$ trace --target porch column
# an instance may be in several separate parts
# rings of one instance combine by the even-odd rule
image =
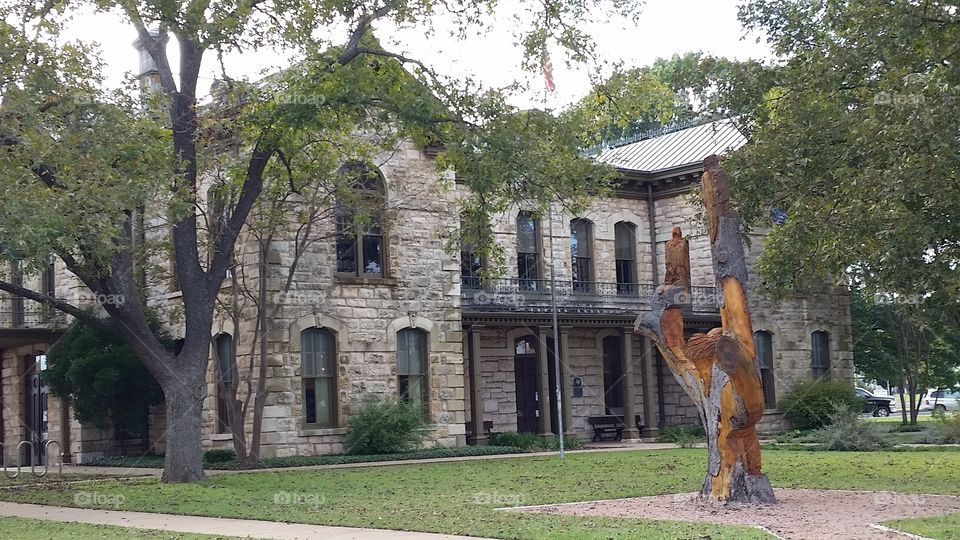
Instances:
[[[560,356],[560,379],[562,403],[563,424],[565,433],[573,433],[571,393],[572,377],[567,362],[569,356],[568,336],[570,327],[561,326],[559,330],[560,334],[560,346],[559,350]]]
[[[622,343],[623,361],[624,371],[623,375],[624,379],[623,393],[624,405],[624,420],[625,428],[623,434],[623,440],[638,440],[640,435],[636,427],[635,416],[635,401],[636,395],[635,388],[634,361],[632,349],[632,338],[633,334],[632,329],[620,328],[620,336]]]
[[[486,443],[487,437],[483,424],[484,420],[484,409],[482,387],[480,334],[482,326],[473,325],[468,328],[469,369],[471,398],[471,418],[474,428],[474,444],[481,445]]]
[[[656,390],[656,375],[654,369],[655,354],[652,346],[650,340],[642,337],[643,349],[641,374],[643,390],[643,417],[646,432],[648,437],[655,437],[659,436],[659,418],[656,417],[656,410],[654,404],[654,398]]]
[[[550,358],[547,349],[547,337],[551,331],[551,327],[538,327],[537,331],[538,343],[537,351],[538,367],[538,404],[539,424],[540,434],[545,436],[552,435],[551,418],[550,412],[552,408],[551,389],[549,383],[549,364]]]

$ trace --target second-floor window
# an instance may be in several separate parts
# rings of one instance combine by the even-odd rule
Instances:
[[[813,375],[816,379],[828,378],[830,374],[830,338],[829,333],[822,331],[816,331],[811,334],[811,364]]]
[[[592,223],[585,219],[575,219],[570,222],[571,232],[570,238],[572,261],[572,277],[574,292],[591,292],[593,283],[592,232]]]
[[[349,176],[351,192],[349,200],[341,200],[336,212],[336,224],[337,234],[336,241],[337,273],[343,275],[369,277],[385,277],[384,239],[381,218],[385,199],[383,178],[377,170],[365,164],[353,163],[345,166],[341,173]]]
[[[537,290],[540,277],[539,246],[538,238],[539,234],[539,225],[530,212],[520,212],[517,217],[517,265],[520,288],[526,290]]]
[[[636,245],[635,226],[627,222],[617,222],[615,226],[615,257],[617,288],[617,294],[637,294],[636,259]]]
[[[24,299],[20,296],[13,295],[10,297],[11,305],[11,322],[13,327],[22,327],[25,323],[25,314]],[[13,260],[11,263],[11,284],[18,286],[23,286],[23,274],[21,264],[19,260]]]

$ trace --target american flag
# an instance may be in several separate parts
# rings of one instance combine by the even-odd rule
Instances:
[[[548,93],[554,93],[556,90],[553,73],[553,65],[548,53],[547,54],[544,63],[544,70],[545,88]]]

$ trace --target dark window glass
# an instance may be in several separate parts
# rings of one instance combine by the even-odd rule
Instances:
[[[811,347],[812,351],[811,364],[814,378],[828,378],[830,375],[830,338],[828,333],[823,331],[814,331],[811,336]]]
[[[218,384],[217,399],[217,427],[218,433],[230,433],[230,427],[228,419],[228,408],[233,398],[237,380],[237,371],[234,345],[232,336],[228,334],[219,334],[216,338],[215,343],[217,355],[217,375],[224,387],[223,391]]]
[[[760,370],[761,379],[766,407],[771,408],[775,407],[774,359],[773,358],[772,334],[765,331],[759,331],[754,333],[757,352],[757,358]]]
[[[615,226],[615,255],[617,290],[619,294],[636,294],[638,290],[636,283],[635,227],[631,224],[626,222],[617,222]]]
[[[400,400],[422,407],[425,413],[429,412],[429,398],[427,388],[427,333],[418,329],[405,329],[397,332],[397,357],[398,395]]]
[[[382,178],[376,170],[363,164],[349,164],[342,169],[341,174],[352,175],[351,189],[355,190],[358,199],[350,205],[344,204],[337,210],[336,219],[337,234],[336,239],[337,273],[359,276],[385,276],[383,236],[379,215],[383,212],[384,196],[384,187]],[[362,214],[363,219],[358,219],[358,211]]]
[[[609,336],[603,339],[603,370],[605,414],[623,414],[624,407],[623,396],[624,373],[621,349],[621,338],[617,336]]]
[[[582,219],[576,219],[570,222],[571,231],[572,277],[574,291],[583,292],[590,292],[592,285],[593,266],[592,261],[592,222]]]
[[[11,308],[11,322],[13,327],[21,327],[25,325],[25,307],[23,297],[12,295],[10,296]],[[21,264],[19,260],[15,260],[11,262],[11,283],[18,286],[23,286],[23,274]]]
[[[539,233],[538,223],[529,212],[519,212],[517,219],[517,254],[518,274],[520,288],[524,290],[537,290],[540,277],[539,268],[539,258],[537,237]]]
[[[301,332],[301,374],[304,396],[304,420],[306,424],[321,427],[335,427],[337,423],[336,362],[335,336],[326,329],[310,328]]]

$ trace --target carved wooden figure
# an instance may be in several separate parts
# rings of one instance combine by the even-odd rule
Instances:
[[[696,405],[707,433],[708,469],[699,498],[710,501],[776,503],[769,479],[762,473],[760,449],[755,427],[762,417],[764,399],[746,293],[747,270],[738,217],[730,202],[729,185],[715,155],[704,159],[703,190],[714,271],[720,296],[721,327],[685,340],[682,307],[690,301],[690,268],[688,243],[677,226],[665,249],[666,270],[664,281],[654,294],[651,303],[651,311],[638,317],[635,330],[653,341],[677,380]]]

